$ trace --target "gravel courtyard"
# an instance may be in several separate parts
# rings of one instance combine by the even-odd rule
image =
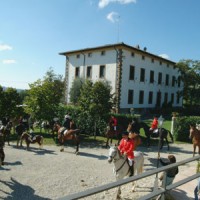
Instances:
[[[28,200],[57,199],[62,198],[67,195],[105,184],[115,181],[115,177],[112,172],[113,164],[108,164],[107,160],[108,150],[106,148],[89,146],[82,144],[80,147],[80,151],[79,155],[74,155],[74,147],[66,147],[64,152],[60,152],[60,147],[56,146],[48,146],[44,144],[43,149],[38,149],[38,145],[31,145],[29,152],[24,148],[16,148],[16,143],[11,143],[10,147],[6,144],[4,149],[6,156],[4,166],[0,167],[0,199],[13,200]],[[132,184],[128,184],[122,187],[122,198],[128,200],[135,199],[135,200],[151,191],[154,185],[155,175],[138,181],[138,187],[135,193],[130,192]],[[193,156],[192,155],[192,144],[170,144],[171,149],[168,153],[165,146],[161,153],[161,158],[166,158],[169,153],[173,153],[177,158],[177,162]],[[153,147],[149,149],[140,146],[138,150],[144,153],[145,160],[144,171],[156,168],[157,156],[157,147]],[[103,199],[110,200],[115,199],[115,188],[104,193],[97,194],[83,199]],[[192,166],[194,170],[197,163],[193,162],[179,167],[179,173],[183,172]],[[189,200],[193,192],[192,190],[190,195],[183,193]]]

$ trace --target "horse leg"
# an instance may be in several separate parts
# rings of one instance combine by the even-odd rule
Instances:
[[[26,140],[27,150],[29,150],[29,145],[31,144],[27,141]]]
[[[78,138],[75,138],[76,142],[76,149],[75,154],[78,155],[79,149],[79,145],[80,143]]]
[[[195,155],[196,149],[196,145],[193,145],[193,158]]]
[[[116,200],[120,200],[121,198],[121,187],[119,186],[117,190]]]
[[[166,141],[168,148],[168,152],[170,148],[169,146],[169,142],[166,136]]]
[[[200,145],[198,145],[198,148],[199,152],[198,152],[200,156]]]

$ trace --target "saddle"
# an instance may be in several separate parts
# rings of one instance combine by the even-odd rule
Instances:
[[[66,135],[65,134],[66,131],[67,133],[67,129],[65,127],[61,127],[59,131],[62,136]]]
[[[155,130],[154,128],[153,133],[158,133],[158,128],[156,129]]]

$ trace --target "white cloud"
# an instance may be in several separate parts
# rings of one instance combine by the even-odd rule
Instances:
[[[5,64],[13,64],[17,63],[16,60],[12,59],[6,59],[8,60],[3,60],[2,63]]]
[[[100,0],[98,4],[99,8],[103,8],[107,6],[108,4],[113,3],[127,4],[132,3],[136,3],[137,0]]]
[[[10,46],[6,44],[0,44],[0,51],[8,50],[12,50],[13,48]]]
[[[169,59],[169,56],[166,54],[160,54],[159,56],[166,59]]]
[[[118,13],[114,12],[112,12],[107,15],[107,19],[113,23],[117,22],[118,20],[119,22],[119,17],[120,17]]]

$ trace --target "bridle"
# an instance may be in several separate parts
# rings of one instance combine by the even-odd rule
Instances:
[[[108,157],[112,159],[110,159],[112,163],[113,160],[114,163],[120,160],[123,156],[122,156],[119,154],[119,158],[117,158],[119,159],[115,158],[117,154],[118,153],[119,153],[119,150],[117,149],[116,148],[115,152],[116,153],[111,156]],[[124,159],[124,161],[121,166],[117,169],[115,171],[116,173],[121,170],[127,161],[127,159]]]

